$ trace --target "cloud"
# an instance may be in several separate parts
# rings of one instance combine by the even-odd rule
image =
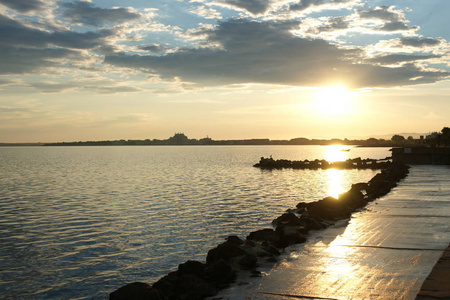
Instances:
[[[37,89],[44,93],[53,93],[62,92],[68,90],[75,89],[77,86],[71,83],[63,83],[43,82],[39,82],[35,83],[29,84],[29,86]]]
[[[22,13],[25,13],[42,10],[46,5],[45,1],[37,0],[0,0],[0,3],[10,8]]]
[[[161,52],[166,50],[166,49],[163,45],[157,44],[151,44],[153,45],[149,45],[140,47],[141,50],[147,51],[155,53]]]
[[[271,6],[272,1],[270,0],[221,0],[223,1],[218,1],[218,3],[222,3],[231,8],[236,8],[241,9],[250,13],[254,15],[262,14],[266,12]]]
[[[420,28],[416,26],[409,27],[405,18],[403,11],[399,10],[395,10],[395,6],[381,6],[371,10],[363,11],[355,11],[361,20],[376,21],[381,22],[382,26],[375,29],[377,31],[386,32],[409,31],[414,31]]]
[[[420,48],[425,47],[431,47],[440,45],[443,41],[440,39],[432,38],[428,38],[408,37],[403,37],[405,38],[400,38],[400,44],[404,46],[408,46]]]
[[[407,26],[404,22],[398,21],[394,22],[385,23],[382,27],[381,27],[376,30],[381,31],[390,32],[399,31],[403,31],[416,30],[420,27],[415,26],[411,27]]]
[[[394,11],[392,6],[381,6],[374,9],[366,11],[358,11],[359,17],[362,19],[374,19],[392,22],[398,21],[402,19],[402,15],[398,11]]]
[[[390,65],[407,62],[417,61],[431,59],[435,58],[439,58],[442,56],[432,55],[412,55],[394,54],[391,54],[387,55],[383,55],[368,59],[367,60],[368,62],[386,65]]]
[[[364,63],[353,63],[361,60],[362,53],[360,49],[340,48],[321,39],[312,40],[297,37],[292,34],[292,30],[298,27],[298,22],[288,22],[282,23],[249,21],[240,19],[222,22],[213,30],[205,31],[208,37],[208,41],[213,44],[220,44],[222,48],[199,48],[183,49],[163,56],[143,55],[106,55],[105,63],[117,66],[141,70],[147,72],[157,72],[163,79],[172,80],[178,78],[185,82],[191,82],[206,86],[248,83],[280,84],[298,86],[316,86],[337,83],[345,83],[353,87],[381,87],[407,85],[437,81],[449,76],[448,72],[424,70],[412,64],[408,64],[394,68],[390,68]]]
[[[348,21],[347,22],[347,17],[341,16],[343,17],[337,17],[329,18],[326,25],[319,26],[310,30],[309,32],[319,33],[324,32],[330,32],[334,31],[347,29],[350,28],[350,25]]]
[[[96,26],[101,26],[107,24],[119,24],[140,19],[142,17],[141,14],[135,12],[131,9],[122,7],[118,8],[113,8],[109,9],[97,7],[91,3],[83,1],[77,1],[69,3],[63,3],[61,6],[66,9],[63,14],[66,18],[75,22],[87,25]]]
[[[9,85],[14,83],[14,81],[10,79],[8,79],[0,78],[0,86],[4,86]]]
[[[0,74],[21,74],[34,72],[49,67],[62,66],[58,61],[67,58],[78,56],[78,53],[70,50],[53,48],[40,49],[20,48],[16,48],[0,45]]]
[[[68,31],[56,32],[51,34],[49,39],[49,43],[59,46],[68,48],[77,49],[91,49],[98,46],[106,46],[107,44],[106,39],[117,35],[117,31],[112,29],[105,29],[95,32],[90,31],[88,32],[80,33],[72,31]]]
[[[222,18],[221,14],[217,11],[211,8],[207,8],[206,6],[199,6],[195,9],[190,11],[193,13],[197,15],[206,19],[222,19]]]
[[[289,10],[293,12],[301,12],[305,11],[310,10],[318,11],[328,9],[339,9],[347,7],[348,8],[356,4],[359,0],[302,0],[296,3],[289,6]]]
[[[19,74],[32,72],[43,68],[57,66],[62,66],[61,60],[66,59],[78,59],[79,63],[82,55],[77,49],[91,49],[96,48],[106,50],[112,50],[108,40],[117,34],[116,30],[106,29],[95,32],[87,32],[81,33],[70,31],[60,31],[50,32],[33,28],[31,24],[27,26],[6,16],[0,15],[0,74]]]

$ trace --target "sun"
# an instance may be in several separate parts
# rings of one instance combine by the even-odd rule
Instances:
[[[346,87],[339,85],[330,86],[322,87],[316,90],[315,97],[314,105],[316,110],[321,113],[329,115],[340,115],[348,113],[352,111],[352,100],[353,96],[351,91],[349,91]]]

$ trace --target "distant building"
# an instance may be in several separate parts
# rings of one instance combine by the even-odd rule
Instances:
[[[183,133],[175,133],[175,135],[167,140],[168,142],[168,144],[177,145],[185,145],[189,144],[189,138]]]

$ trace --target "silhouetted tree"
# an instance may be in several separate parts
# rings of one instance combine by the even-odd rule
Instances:
[[[448,127],[444,127],[441,131],[441,143],[446,145],[450,145],[450,128]]]
[[[400,135],[394,135],[393,137],[392,135],[391,141],[395,143],[403,143],[405,141],[405,137]]]

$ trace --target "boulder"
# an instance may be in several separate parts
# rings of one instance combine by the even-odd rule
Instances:
[[[284,248],[291,245],[298,244],[306,242],[306,238],[303,233],[303,230],[298,226],[287,226],[281,225],[277,227],[275,231],[279,234],[280,238],[280,245],[283,249]]]
[[[298,226],[301,225],[300,219],[295,214],[291,212],[286,212],[288,213],[285,213],[279,217],[273,220],[272,222],[275,226],[280,225],[294,226]]]
[[[247,240],[265,241],[268,242],[277,247],[280,243],[280,237],[278,233],[277,233],[272,229],[264,229],[256,231],[250,233],[248,237],[247,235]]]
[[[257,258],[256,256],[251,254],[247,254],[238,261],[240,262],[238,262],[242,269],[250,269],[256,267],[257,262]]]
[[[231,267],[232,266],[223,259],[219,259],[207,267],[205,274],[205,279],[214,284],[216,287],[221,288],[225,287],[235,280],[236,276],[236,271]]]
[[[161,296],[157,289],[152,287],[146,283],[140,282],[135,282],[126,285],[111,293],[110,292],[109,299],[112,300],[162,300]]]
[[[196,275],[190,274],[181,274],[178,272],[171,272],[166,276],[162,278],[153,285],[160,293],[164,300],[168,299],[173,300],[183,300],[187,299],[194,300],[200,300],[213,295],[217,294],[217,290],[215,286],[211,283]]]
[[[178,266],[178,271],[180,274],[184,274],[188,275],[189,274],[200,275],[203,273],[204,273],[206,265],[200,262],[190,260]]]
[[[247,253],[234,243],[235,241],[233,240],[231,241],[227,241],[208,251],[207,257],[206,260],[206,264],[208,265],[218,261],[222,259],[227,262],[228,262],[233,258],[239,256],[243,256],[247,254]]]

